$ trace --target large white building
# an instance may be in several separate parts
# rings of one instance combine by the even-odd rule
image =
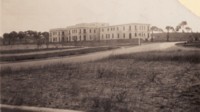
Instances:
[[[73,26],[70,26],[66,28],[62,28],[52,29],[50,31],[50,36],[49,41],[52,42],[60,42],[65,41],[65,42],[84,41],[88,41],[103,40],[122,39],[127,39],[140,38],[144,39],[149,37],[149,33],[150,25],[148,24],[142,24],[136,23],[117,25],[109,26],[109,24],[107,23],[80,23],[82,24],[77,24]]]

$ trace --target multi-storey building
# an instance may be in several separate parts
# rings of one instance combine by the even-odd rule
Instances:
[[[100,40],[104,40],[121,39],[127,39],[140,38],[144,39],[149,37],[149,26],[151,25],[145,24],[139,24],[134,23],[130,24],[118,25],[113,26],[109,26],[100,28]]]
[[[141,24],[137,23],[118,25],[110,26],[106,23],[81,23],[83,24],[79,24],[65,28],[51,29],[50,32],[50,42],[59,42],[64,41],[68,42],[77,41],[86,41],[103,40],[122,39],[127,39],[140,38],[144,39],[149,37],[149,29],[150,25],[148,24]]]

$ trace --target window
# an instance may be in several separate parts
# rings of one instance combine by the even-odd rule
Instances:
[[[102,40],[104,37],[104,35],[102,35]]]
[[[120,35],[118,33],[118,38],[120,38]]]
[[[53,32],[53,35],[56,35],[57,33],[58,32]]]
[[[135,30],[137,30],[137,26],[135,26]]]
[[[131,39],[132,38],[132,34],[130,33],[129,35],[129,39]]]
[[[108,34],[106,34],[106,39],[108,39]]]
[[[77,37],[75,36],[73,36],[73,41],[77,41]]]
[[[96,30],[94,28],[94,33],[96,33]]]
[[[131,26],[129,26],[129,30],[131,30]]]
[[[125,32],[123,35],[124,39],[125,37]]]
[[[83,33],[86,33],[86,29],[82,30],[85,32]]]
[[[90,40],[92,40],[91,34],[90,36]]]
[[[112,34],[112,38],[114,38],[114,34]]]
[[[123,27],[123,30],[125,30],[125,27]]]
[[[90,34],[92,32],[90,28]]]
[[[102,32],[104,32],[104,29],[102,27]]]
[[[79,38],[81,42],[81,35]]]
[[[69,36],[69,41],[71,41],[71,36]]]
[[[86,35],[84,35],[84,41],[86,41]]]
[[[137,37],[137,33],[135,33],[135,37]]]
[[[109,31],[109,28],[106,30]]]

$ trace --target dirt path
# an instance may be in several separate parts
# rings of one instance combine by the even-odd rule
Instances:
[[[138,52],[152,51],[157,50],[164,50],[170,48],[174,46],[176,42],[167,42],[163,43],[159,43],[149,44],[139,46],[124,48],[117,49],[108,51],[104,51],[100,52],[92,53],[76,56],[69,56],[56,58],[50,59],[39,60],[31,61],[20,62],[12,63],[2,63],[0,68],[9,67],[12,69],[27,68],[36,66],[37,67],[59,63],[79,63],[83,62],[99,60],[100,59],[105,58],[112,55],[126,54]]]

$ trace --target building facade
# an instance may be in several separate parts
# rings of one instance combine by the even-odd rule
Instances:
[[[109,26],[109,24],[105,23],[80,23],[82,24],[77,24],[73,26],[70,26],[66,28],[51,29],[50,32],[50,36],[49,41],[52,42],[66,42],[85,41],[89,41],[104,40],[123,39],[129,39],[140,38],[144,39],[149,38],[149,32],[150,26],[149,24],[145,24],[133,23],[129,24],[117,25]]]

